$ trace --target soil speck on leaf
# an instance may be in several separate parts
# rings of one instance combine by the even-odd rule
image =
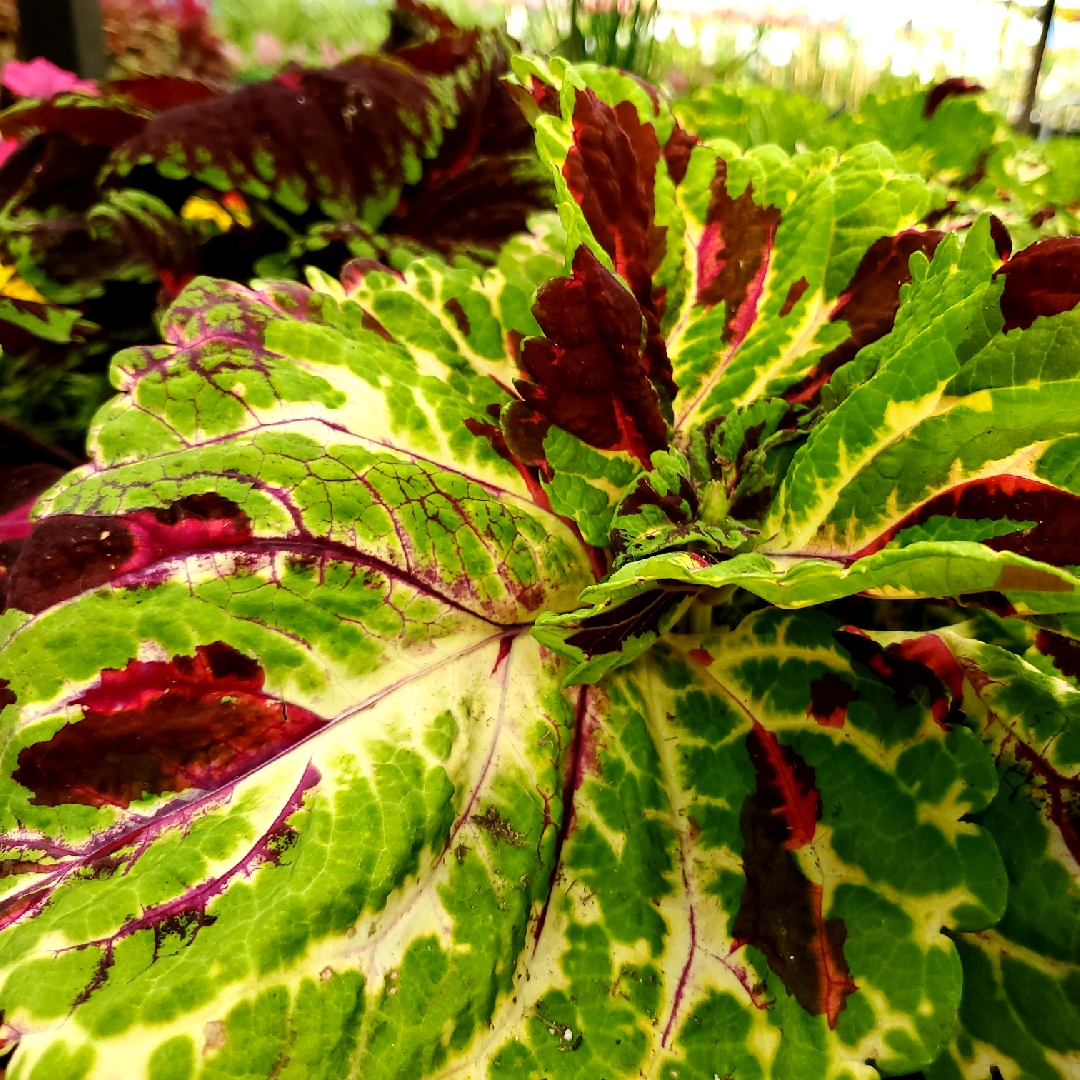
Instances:
[[[472,823],[485,830],[497,840],[501,840],[513,846],[519,847],[523,845],[524,839],[523,835],[514,829],[494,805],[489,805],[483,815],[473,815],[471,819]]]
[[[205,1041],[203,1050],[204,1056],[216,1050],[223,1048],[228,1042],[228,1037],[224,1021],[210,1021],[205,1025],[204,1034]]]

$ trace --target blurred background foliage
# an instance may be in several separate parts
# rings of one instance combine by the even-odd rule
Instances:
[[[983,84],[993,107],[1015,124],[1022,109],[1032,51],[1039,38],[1042,5],[1002,0],[911,0],[893,5],[855,0],[669,0],[534,0],[524,3],[496,3],[489,0],[442,0],[442,5],[457,22],[503,26],[528,50],[625,67],[679,95],[709,84],[754,84],[811,97],[831,110],[858,110],[868,95],[892,96],[951,77],[963,76]],[[213,17],[231,62],[242,78],[263,78],[268,69],[287,61],[316,62],[374,46],[386,31],[386,4],[380,0],[214,0]],[[1057,131],[1080,129],[1080,0],[1056,4],[1034,118]]]

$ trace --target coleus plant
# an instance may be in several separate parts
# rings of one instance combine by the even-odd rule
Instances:
[[[0,1001],[12,1078],[602,1078],[861,1078],[925,1071],[931,1079],[1076,1075],[1080,1012],[1076,560],[1077,242],[1049,241],[1012,256],[1006,231],[984,216],[964,236],[917,229],[931,196],[878,145],[800,155],[697,140],[646,86],[611,70],[518,60],[515,87],[557,191],[559,220],[511,243],[490,269],[426,256],[397,271],[361,258],[335,280],[190,283],[168,311],[162,345],[124,350],[112,362],[117,395],[92,425],[88,463],[43,494],[8,577],[2,651]]]

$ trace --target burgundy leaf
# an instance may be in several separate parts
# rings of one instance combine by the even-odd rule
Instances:
[[[962,673],[955,660],[940,639],[933,635],[898,642],[886,647],[871,639],[859,628],[849,625],[833,633],[834,637],[853,659],[871,670],[893,693],[897,708],[912,705],[919,698],[923,698],[935,721],[944,728],[955,719],[962,703]]]
[[[663,149],[663,153],[669,176],[676,185],[680,184],[685,176],[693,149],[700,143],[698,136],[688,133],[677,122]]]
[[[996,214],[990,214],[990,233],[998,257],[1003,260],[1008,260],[1013,250],[1012,238],[1006,226]],[[1037,226],[1043,222],[1033,223]]]
[[[1080,300],[1080,237],[1051,237],[1037,242],[1011,257],[996,273],[1005,276],[1005,283],[1000,302],[1005,332],[1018,328],[1025,329],[1031,326],[1037,317],[1056,315],[1073,309]]]
[[[629,284],[639,303],[651,303],[652,285],[650,230],[654,211],[654,178],[660,150],[653,127],[641,124],[636,107],[626,100],[614,108],[600,101],[591,90],[577,90],[573,118],[574,143],[569,150],[563,171],[570,191],[580,206],[595,238],[612,259],[615,268]]]
[[[973,83],[962,77],[954,77],[943,80],[929,90],[924,101],[923,110],[924,119],[930,119],[945,100],[950,97],[984,92],[984,88],[980,84]]]
[[[580,648],[588,657],[619,651],[628,639],[656,631],[665,615],[681,602],[692,588],[670,587],[646,591],[608,610],[582,618],[578,629],[566,639],[569,645]]]
[[[173,109],[150,120],[142,132],[123,145],[112,166],[112,183],[135,163],[179,163],[193,176],[214,168],[225,174],[235,188],[251,192],[268,189],[279,200],[286,190],[287,208],[297,210],[319,200],[334,206],[341,215],[357,214],[367,199],[383,197],[403,183],[405,150],[411,145],[419,152],[424,137],[414,133],[415,120],[425,125],[437,105],[428,81],[399,62],[383,57],[364,57],[333,68],[290,72],[291,77],[252,85],[229,94]]]
[[[8,206],[17,202],[18,208],[44,212],[66,210],[77,212],[90,209],[100,198],[95,178],[109,157],[109,146],[89,144],[67,134],[39,133],[29,138],[5,161],[0,171],[0,205]]]
[[[497,454],[517,469],[535,503],[545,509],[550,509],[550,501],[539,480],[538,469],[543,460],[542,441],[548,427],[547,423],[520,402],[510,404],[520,408],[525,415],[521,421],[513,419],[502,427],[493,422],[484,422],[467,418],[463,421],[465,426],[474,436],[488,439]],[[511,445],[510,438],[511,433],[515,438]]]
[[[732,927],[737,944],[751,944],[761,950],[770,966],[796,1001],[811,1015],[824,1015],[833,1029],[849,995],[857,990],[843,951],[847,930],[842,918],[824,919],[822,887],[807,880],[791,852],[812,841],[820,813],[820,797],[816,789],[814,771],[792,749],[780,745],[773,734],[756,724],[747,737],[747,748],[757,773],[757,787],[744,801],[739,819],[744,840],[743,867],[746,880],[740,906]]]
[[[636,300],[584,244],[575,253],[572,278],[555,278],[539,290],[533,312],[546,337],[526,339],[522,351],[522,364],[531,381],[519,380],[514,384],[531,410],[592,446],[608,450],[627,450],[648,466],[650,453],[667,445],[668,431],[654,375],[642,351],[642,309]],[[514,418],[516,424],[530,419],[524,414]]]
[[[944,233],[933,230],[908,230],[891,237],[882,237],[873,243],[861,260],[852,278],[838,299],[830,316],[830,321],[845,320],[849,327],[849,336],[817,362],[813,370],[785,393],[785,398],[793,403],[815,404],[824,386],[839,367],[853,359],[859,350],[890,332],[900,303],[900,288],[911,281],[909,259],[916,250],[931,258]]]
[[[392,55],[405,60],[417,70],[432,74],[445,74],[455,69],[473,50],[477,37],[477,31],[460,28],[454,23],[447,13],[438,8],[410,0],[397,0],[391,12],[391,33],[383,49]]]
[[[164,207],[139,213],[129,213],[118,207],[107,207],[106,212],[91,218],[88,213],[77,212],[41,219],[25,237],[26,246],[34,261],[54,282],[85,287],[90,283],[123,279],[141,271],[152,270],[173,287],[173,295],[193,277],[199,266],[194,237],[180,218]]]
[[[31,533],[30,512],[39,495],[79,462],[72,455],[39,442],[5,421],[0,420],[0,610],[3,606],[10,578],[10,570],[17,559],[26,537]],[[11,693],[0,687],[0,707],[11,702],[5,699]]]
[[[983,540],[984,545],[996,551],[1009,551],[1057,566],[1080,565],[1080,497],[1029,478],[1006,474],[976,480],[961,484],[932,498],[907,514],[863,549],[850,557],[852,561],[880,550],[901,530],[923,523],[935,516],[974,519],[1033,521],[1038,523],[1030,529]]]
[[[659,323],[664,298],[661,290],[654,290],[652,275],[662,260],[665,241],[664,230],[654,224],[655,206],[654,194],[655,170],[662,153],[653,126],[641,123],[635,104],[624,100],[613,108],[599,100],[592,90],[577,90],[573,118],[574,143],[569,149],[563,171],[569,190],[580,206],[595,239],[609,256],[616,271],[625,279],[641,308],[646,324],[646,356],[650,378],[668,401],[677,393]]]
[[[1029,218],[1029,222],[1036,230],[1056,215],[1057,211],[1055,207],[1051,205],[1047,205],[1034,212]]]
[[[497,32],[460,29],[444,13],[407,0],[398,3],[395,20],[408,11],[411,25],[421,41],[395,47],[391,54],[422,74],[438,76],[459,72],[456,94],[456,119],[452,127],[444,131],[439,152],[427,175],[434,178],[457,174],[477,155],[499,154],[535,148],[532,129],[502,78],[509,70],[509,55],[506,40]]]
[[[146,107],[114,97],[106,98],[90,98],[81,94],[64,94],[47,101],[31,102],[7,110],[0,118],[0,134],[7,138],[21,138],[36,132],[69,136],[98,146],[115,147],[142,131],[146,124],[149,113]]]
[[[101,85],[101,89],[106,98],[114,96],[120,97],[136,106],[155,112],[159,112],[204,100],[217,95],[218,91],[197,80],[177,76],[164,75],[153,77],[138,77],[113,80]]]
[[[532,153],[477,155],[453,174],[431,175],[403,199],[394,215],[384,221],[382,228],[386,233],[408,237],[449,254],[462,245],[499,246],[514,234],[527,230],[529,215],[536,211],[553,207],[554,195],[551,180]]]

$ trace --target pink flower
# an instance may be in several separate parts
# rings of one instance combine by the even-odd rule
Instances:
[[[2,165],[19,146],[19,140],[14,138],[0,140],[0,165]]]
[[[264,66],[275,67],[281,64],[284,58],[284,49],[282,43],[271,33],[264,31],[260,31],[253,37],[253,55],[256,62]]]
[[[73,73],[59,67],[42,57],[38,57],[28,62],[13,60],[6,63],[0,72],[0,83],[15,95],[22,97],[47,99],[60,92],[77,91],[93,95],[101,94],[96,85],[92,80],[81,80]]]

